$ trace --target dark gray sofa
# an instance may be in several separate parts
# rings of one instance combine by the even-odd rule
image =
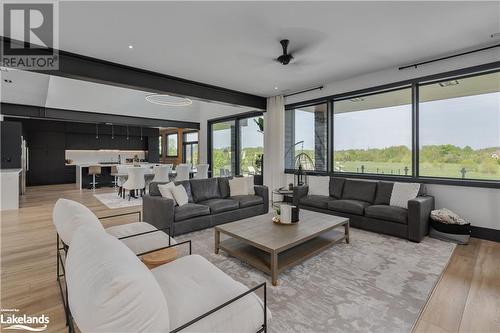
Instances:
[[[323,195],[309,195],[307,185],[294,188],[294,194],[293,203],[303,209],[312,210],[334,215],[349,217],[351,226],[367,230],[408,239],[415,242],[420,242],[428,233],[430,211],[434,209],[434,197],[424,195],[422,187],[418,197],[408,201],[408,209],[388,205],[389,203],[394,183],[382,181],[373,181],[355,180],[336,177],[330,177],[329,190],[329,196]]]
[[[143,212],[144,220],[158,228],[169,227],[172,236],[178,235],[215,226],[221,224],[267,213],[269,209],[269,198],[268,187],[261,185],[254,185],[255,195],[230,196],[229,179],[223,177],[219,178],[195,179],[174,183],[177,185],[181,184],[185,187],[189,200],[188,204],[181,206],[176,206],[173,200],[162,197],[158,188],[158,184],[165,184],[153,182],[149,185],[149,194],[143,197]]]

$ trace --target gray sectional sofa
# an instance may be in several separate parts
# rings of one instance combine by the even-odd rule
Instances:
[[[219,178],[195,179],[174,183],[178,185],[182,183],[188,195],[189,203],[182,206],[176,206],[173,200],[162,197],[158,188],[158,184],[165,184],[152,182],[149,187],[149,194],[143,197],[143,212],[144,220],[158,228],[170,227],[170,235],[174,236],[211,227],[217,225],[267,213],[269,209],[269,195],[267,186],[254,185],[255,195],[230,196],[229,179],[223,177]]]
[[[329,196],[323,195],[310,195],[308,185],[294,187],[294,204],[303,209],[308,209],[334,215],[349,217],[351,226],[408,239],[415,242],[420,242],[428,232],[430,211],[434,209],[434,198],[423,194],[422,186],[418,197],[408,201],[408,209],[389,205],[393,186],[393,182],[355,180],[336,177],[330,177],[329,190]]]

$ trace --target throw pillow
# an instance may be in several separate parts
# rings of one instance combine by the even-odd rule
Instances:
[[[247,186],[248,192],[247,194],[251,195],[255,195],[254,184],[254,176],[246,176],[248,177],[244,177],[247,181]]]
[[[390,200],[390,205],[399,207],[408,209],[408,201],[417,197],[420,188],[420,184],[416,183],[403,183],[395,182],[393,188]]]
[[[249,194],[248,193],[248,181],[244,178],[246,177],[236,177],[234,178],[229,180],[230,194],[230,196],[245,195]]]
[[[312,195],[316,195],[329,196],[329,192],[330,178],[329,176],[309,176],[308,179],[308,183],[309,187],[308,194]]]
[[[171,190],[175,187],[175,184],[172,182],[170,182],[166,184],[160,184],[158,185],[158,189],[162,197],[174,200],[175,202],[175,199],[172,194]]]
[[[171,191],[173,196],[175,200],[179,206],[182,206],[188,203],[189,199],[185,188],[183,185],[178,185],[171,189]]]

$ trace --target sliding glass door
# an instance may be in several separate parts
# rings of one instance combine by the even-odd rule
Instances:
[[[234,175],[236,169],[235,166],[235,157],[236,141],[235,143],[236,124],[235,120],[231,120],[227,121],[219,122],[211,124],[211,153],[212,175],[216,177]]]
[[[185,132],[183,135],[183,162],[188,163],[195,166],[199,163],[198,156],[198,132]]]

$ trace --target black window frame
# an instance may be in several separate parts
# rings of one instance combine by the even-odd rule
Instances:
[[[183,135],[182,146],[183,152],[182,157],[183,163],[186,163],[186,156],[187,156],[186,152],[186,148],[189,144],[191,147],[191,154],[193,153],[193,146],[194,144],[198,145],[198,150],[199,148],[199,131],[197,130],[190,130],[188,131],[183,131]],[[187,134],[191,134],[189,133],[197,133],[198,135],[198,139],[194,141],[190,141],[186,140]],[[198,157],[198,165],[199,163],[199,155]],[[191,155],[191,160],[192,160],[192,156]]]
[[[165,136],[165,146],[166,150],[165,153],[165,157],[169,158],[173,158],[178,157],[179,153],[179,133],[166,133]],[[169,152],[169,137],[172,136],[176,136],[177,140],[176,147],[176,154],[174,155],[170,155]]]
[[[327,171],[304,171],[309,175],[327,175],[345,178],[351,178],[381,180],[405,182],[415,182],[431,184],[493,188],[500,188],[500,181],[490,180],[478,180],[438,177],[419,176],[419,86],[440,82],[445,80],[462,79],[482,75],[500,72],[500,61],[490,63],[411,79],[333,95],[323,97],[311,100],[295,103],[285,105],[285,112],[298,108],[327,102],[329,118],[328,127],[328,155],[327,157],[329,162]],[[412,176],[406,176],[382,175],[357,173],[339,172],[333,171],[333,151],[334,147],[333,118],[333,102],[340,100],[358,97],[405,88],[405,87],[411,87],[412,97]],[[284,169],[285,173],[292,174],[296,172],[296,169]]]
[[[212,119],[207,121],[207,162],[209,165],[209,169],[212,175],[214,175],[212,159],[212,128],[214,124],[224,122],[231,121],[235,121],[235,136],[234,140],[235,144],[234,155],[235,153],[234,160],[235,160],[234,169],[231,176],[240,176],[240,138],[240,128],[239,124],[240,120],[248,118],[262,116],[264,115],[264,111],[253,111],[231,116]]]

